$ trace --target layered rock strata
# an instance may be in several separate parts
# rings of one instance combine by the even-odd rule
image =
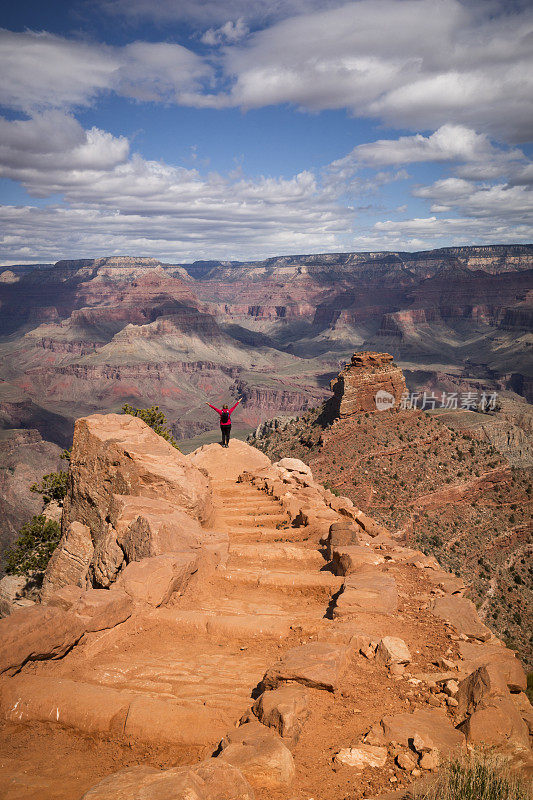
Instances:
[[[384,410],[399,405],[402,395],[406,390],[405,380],[401,369],[394,364],[392,356],[386,353],[364,352],[357,352],[352,355],[351,360],[331,383],[331,389],[334,393],[333,403],[338,409],[339,417],[347,417],[363,411],[370,412]]]

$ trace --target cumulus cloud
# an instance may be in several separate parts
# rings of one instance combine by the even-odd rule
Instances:
[[[456,0],[359,0],[338,8],[299,15],[279,22],[250,36],[245,44],[227,48],[224,63],[226,74],[233,77],[233,85],[228,95],[214,94],[209,101],[215,107],[230,104],[250,108],[286,102],[310,110],[346,108],[356,115],[380,118],[391,124],[412,129],[433,130],[451,122],[515,140],[526,140],[531,132],[533,85],[533,12],[531,8],[511,9],[513,13],[494,16],[493,4],[480,5],[460,3]],[[207,103],[204,97],[197,100],[199,106]]]
[[[443,207],[447,209],[457,209],[462,213],[474,218],[508,219],[516,223],[525,222],[530,224],[533,232],[533,193],[527,185],[511,186],[507,184],[487,185],[482,185],[459,178],[446,178],[435,182],[430,186],[422,187],[412,190],[415,196],[433,201],[431,211],[438,211]]]
[[[102,92],[113,92],[136,99],[179,102],[181,92],[196,92],[200,87],[201,80],[211,74],[211,67],[196,54],[178,44],[134,42],[123,47],[111,47],[99,44],[90,44],[46,33],[26,32],[21,34],[0,29],[0,62],[3,78],[0,88],[0,105],[27,112],[88,105]]]
[[[83,131],[75,120],[58,112],[47,112],[32,120],[12,122],[0,119],[0,130],[4,143],[0,151],[0,174],[18,181],[36,197],[62,194],[64,204],[40,207],[3,207],[0,213],[4,235],[0,242],[0,258],[5,264],[29,260],[57,260],[60,256],[99,255],[129,252],[141,252],[168,260],[185,260],[212,256],[215,252],[226,258],[243,258],[264,253],[273,254],[286,250],[316,249],[323,250],[340,249],[340,237],[349,229],[352,210],[336,202],[321,189],[312,173],[304,170],[290,178],[261,177],[253,180],[240,175],[226,176],[214,172],[204,177],[199,171],[143,159],[138,153],[130,156],[128,141],[97,129]],[[57,142],[54,136],[54,125],[61,131]]]
[[[218,28],[210,28],[202,35],[201,40],[204,44],[212,46],[228,43],[234,43],[239,41],[247,35],[249,30],[243,18],[239,18],[234,22],[230,20]]]

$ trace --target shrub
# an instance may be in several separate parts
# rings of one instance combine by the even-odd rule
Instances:
[[[37,515],[20,530],[19,536],[14,545],[6,550],[5,557],[5,564],[6,572],[11,575],[28,575],[35,571],[41,571],[45,569],[55,548],[59,542],[61,535],[60,525],[55,521],[48,519],[43,515]]]
[[[67,485],[67,479],[68,473],[63,471],[49,473],[43,476],[39,485],[37,482],[30,487],[30,491],[41,494],[45,503],[55,500],[62,502],[66,495]]]
[[[438,773],[436,782],[427,790],[420,790],[415,794],[416,800],[531,800],[531,787],[530,782],[511,774],[504,759],[491,754],[475,753],[468,756],[457,757],[444,764]]]
[[[167,441],[174,447],[179,450],[180,449],[171,433],[167,428],[168,422],[164,413],[160,411],[159,406],[153,406],[147,409],[137,409],[126,403],[122,408],[122,412],[140,418],[148,425],[159,435]]]

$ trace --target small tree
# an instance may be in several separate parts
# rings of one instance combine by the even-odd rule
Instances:
[[[122,412],[140,418],[148,425],[159,435],[167,441],[174,447],[179,450],[180,449],[171,433],[167,427],[168,421],[164,413],[160,411],[159,406],[153,406],[147,409],[138,409],[133,407],[129,404],[124,404],[122,408]]]
[[[6,550],[5,557],[6,572],[11,575],[28,575],[33,572],[45,569],[55,548],[58,544],[61,536],[61,530],[59,524],[55,521],[48,519],[43,515],[37,515],[20,530],[19,536],[14,545]]]
[[[68,472],[60,471],[44,475],[39,484],[35,483],[30,487],[30,491],[41,494],[43,498],[44,503],[48,503],[54,500],[62,503],[66,495],[67,487],[67,482]]]

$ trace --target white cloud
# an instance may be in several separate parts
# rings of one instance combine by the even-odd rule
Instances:
[[[506,184],[488,185],[481,185],[459,178],[446,178],[435,182],[430,186],[417,188],[412,192],[415,196],[433,201],[431,210],[438,211],[443,204],[448,208],[458,209],[462,213],[474,218],[504,219],[514,221],[517,225],[521,222],[529,223],[533,230],[533,192],[525,185],[510,186]]]
[[[202,35],[201,40],[205,45],[213,46],[228,43],[234,43],[241,40],[248,34],[249,30],[243,18],[239,18],[234,22],[230,20],[218,28],[210,28]]]
[[[225,176],[215,173],[203,177],[198,171],[146,160],[136,153],[129,157],[127,140],[96,129],[85,131],[70,117],[56,111],[43,114],[32,120],[11,122],[0,119],[0,130],[4,143],[0,150],[0,175],[16,180],[37,197],[62,194],[65,204],[41,207],[4,206],[0,211],[4,235],[0,242],[0,258],[5,264],[30,260],[45,261],[61,258],[133,252],[179,261],[212,256],[214,252],[228,258],[242,258],[302,249],[339,250],[341,238],[350,227],[353,211],[335,202],[318,184],[313,174],[305,170],[290,178],[260,178],[253,181],[241,175]]]
[[[356,115],[380,118],[392,124],[413,129],[435,129],[450,123],[461,125],[517,140],[526,140],[531,132],[533,96],[533,10],[526,8],[515,10],[507,16],[494,15],[494,4],[463,4],[455,0],[359,0],[334,9],[304,14],[279,22],[249,37],[244,45],[227,48],[224,63],[226,74],[233,77],[234,84],[228,94],[187,98],[193,104],[221,107],[230,104],[250,108],[287,102],[311,110],[346,108]]]
[[[0,30],[0,65],[3,77],[0,89],[0,105],[27,112],[58,108],[88,105],[102,92],[112,92],[135,99],[179,102],[181,93],[198,91],[201,80],[211,75],[211,67],[196,54],[178,44],[134,42],[121,48],[70,40],[52,34],[31,32],[19,33]]]
[[[419,162],[484,162],[497,163],[499,168],[511,160],[524,159],[524,154],[519,150],[515,149],[508,151],[493,147],[487,135],[479,133],[462,125],[445,124],[428,137],[419,134],[401,137],[395,140],[381,140],[356,146],[347,157],[333,163],[333,167],[347,165],[351,163],[368,166],[386,166]]]

